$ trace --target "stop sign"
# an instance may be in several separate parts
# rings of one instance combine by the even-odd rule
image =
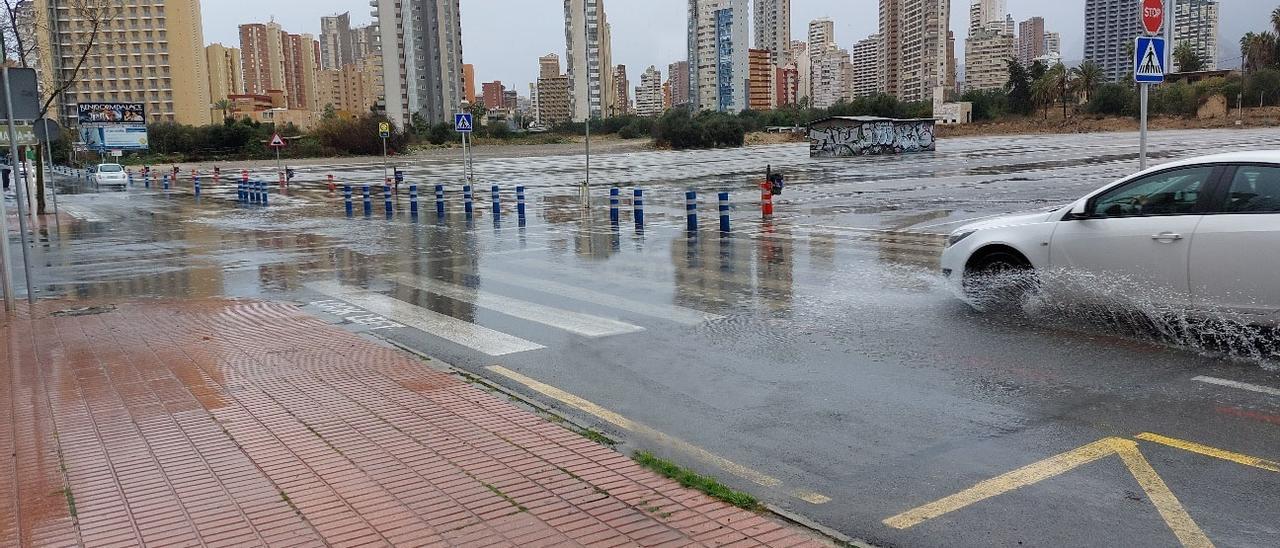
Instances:
[[[1140,15],[1144,29],[1148,35],[1155,35],[1159,33],[1163,25],[1165,16],[1164,4],[1163,0],[1142,0],[1140,8]]]

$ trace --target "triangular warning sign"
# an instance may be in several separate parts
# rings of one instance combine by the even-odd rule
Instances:
[[[1163,60],[1156,50],[1155,41],[1147,41],[1147,48],[1143,53],[1136,72],[1136,76],[1163,76],[1165,73],[1162,66]]]
[[[285,143],[278,133],[273,135],[269,146],[274,147],[284,147]]]

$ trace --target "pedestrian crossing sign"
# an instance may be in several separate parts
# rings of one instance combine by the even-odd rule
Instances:
[[[1164,39],[1160,37],[1140,37],[1136,38],[1135,47],[1134,78],[1137,83],[1157,84],[1163,82],[1165,78],[1165,49],[1166,45]]]
[[[456,113],[454,118],[455,122],[455,131],[462,133],[471,133],[473,129],[473,121],[472,114],[468,113]]]

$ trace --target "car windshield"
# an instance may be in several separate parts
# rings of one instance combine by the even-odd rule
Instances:
[[[104,173],[115,173],[122,172],[123,170],[122,166],[118,164],[103,164],[98,167],[97,171]]]

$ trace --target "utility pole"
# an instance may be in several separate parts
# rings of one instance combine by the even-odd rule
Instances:
[[[587,79],[587,109],[585,124],[585,177],[582,189],[584,204],[589,205],[590,193],[590,126],[592,118],[590,95],[590,71],[586,70],[590,65],[589,61],[591,48],[591,43],[589,33],[589,18],[588,5],[590,0],[583,0],[583,23],[584,35],[583,39],[584,61],[583,73]],[[604,90],[601,90],[601,98],[605,96]],[[602,67],[601,70],[609,70],[609,67]]]
[[[0,71],[4,90],[7,118],[6,122],[10,145],[11,182],[14,187],[18,211],[20,242],[22,252],[28,304],[34,305],[35,301],[28,247],[27,226],[26,220],[24,182],[19,181],[19,164],[16,130],[13,117],[12,94],[7,62]],[[4,274],[6,289],[5,295],[7,307],[12,311],[12,285],[9,281],[9,269],[6,263]],[[7,45],[2,32],[0,35],[0,50],[7,61]],[[6,259],[8,263],[7,240],[7,230],[0,238],[4,241]]]

